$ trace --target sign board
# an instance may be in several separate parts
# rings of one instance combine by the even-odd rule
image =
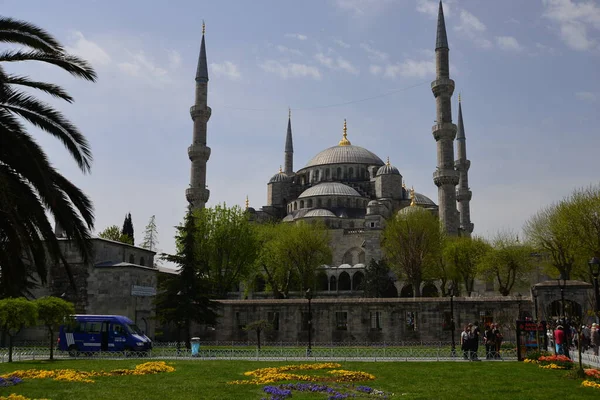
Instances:
[[[155,296],[156,294],[156,288],[152,286],[146,286],[132,285],[131,291],[131,295],[134,296],[142,296],[140,297],[149,296]]]
[[[516,320],[517,350],[518,360],[521,361],[525,359],[528,353],[537,351],[546,350],[547,346],[546,321],[542,321],[538,323],[532,321],[528,321]]]

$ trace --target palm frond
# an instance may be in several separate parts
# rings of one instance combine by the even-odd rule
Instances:
[[[0,82],[6,84],[10,84],[24,86],[40,90],[53,96],[64,100],[70,103],[72,103],[74,99],[60,86],[49,83],[39,81],[35,81],[31,80],[27,77],[23,76],[11,75],[3,75],[0,70]]]
[[[63,53],[47,53],[39,51],[32,51],[28,52],[16,50],[9,50],[0,53],[0,62],[36,61],[44,62],[55,65],[61,68],[75,76],[91,81],[95,81],[97,77],[96,73],[88,62],[76,56]]]
[[[91,166],[92,156],[90,146],[83,134],[57,110],[29,95],[14,91],[6,98],[0,97],[0,106],[7,110],[24,118],[36,126],[42,129],[61,140],[76,161],[80,169],[85,173],[89,172]]]
[[[11,43],[16,43],[24,45],[40,51],[49,52],[60,52],[64,50],[62,45],[50,34],[41,28],[31,23],[7,17],[0,17],[0,42]]]

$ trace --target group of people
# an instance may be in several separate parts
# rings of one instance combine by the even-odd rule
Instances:
[[[554,348],[556,354],[569,356],[570,347],[577,349],[579,345],[579,341],[581,341],[581,348],[583,352],[590,350],[595,355],[599,355],[600,339],[600,325],[596,323],[586,325],[582,325],[579,333],[575,326],[571,325],[567,322],[557,321],[554,325],[547,328],[548,344]]]
[[[465,360],[478,361],[478,351],[481,334],[480,329],[477,322],[466,324],[463,331],[461,334],[461,348]],[[493,359],[500,358],[500,350],[503,338],[501,333],[497,324],[491,323],[493,324],[486,324],[483,336],[483,344],[485,345],[486,353],[486,359]]]

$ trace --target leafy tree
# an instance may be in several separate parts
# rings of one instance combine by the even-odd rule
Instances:
[[[122,234],[121,230],[119,229],[117,225],[113,225],[108,227],[97,235],[101,238],[116,241],[128,244],[133,245],[132,238],[127,235]]]
[[[182,226],[177,227],[178,233],[176,237],[178,251],[177,255],[164,255],[165,259],[178,265],[177,270],[178,274],[166,276],[161,279],[159,287],[159,292],[156,299],[157,311],[157,318],[163,323],[175,323],[179,332],[181,328],[185,328],[187,346],[190,346],[190,329],[192,321],[213,325],[216,321],[215,303],[208,296],[210,283],[205,268],[206,264],[197,249],[197,239],[198,231],[196,217],[189,207]]]
[[[9,362],[12,362],[13,337],[19,333],[23,327],[35,325],[38,314],[36,304],[24,298],[9,298],[0,300],[0,328],[4,334],[9,335]]]
[[[122,229],[121,231],[122,235],[124,235],[130,238],[130,241],[132,245],[135,243],[134,236],[134,229],[131,216],[131,213],[128,213],[125,217]]]
[[[152,251],[157,251],[158,239],[158,235],[156,223],[155,219],[155,215],[152,215],[145,229],[144,234],[144,238],[141,244],[141,247]]]
[[[258,253],[258,242],[253,228],[247,214],[238,206],[229,208],[224,205],[218,205],[213,208],[206,208],[194,211],[196,223],[196,253],[203,256],[198,259],[200,269],[211,282],[211,293],[218,298],[225,298],[228,292],[237,284],[250,276]]]
[[[50,344],[50,360],[53,360],[54,338],[54,333],[65,320],[71,315],[75,313],[75,309],[73,304],[57,297],[43,297],[35,301],[35,305],[37,306],[38,314],[38,320],[48,329]]]
[[[255,225],[255,229],[259,247],[259,252],[256,261],[257,269],[265,279],[268,287],[272,292],[275,299],[287,298],[291,287],[298,281],[297,273],[291,264],[285,260],[287,250],[283,247],[280,239],[288,235],[290,231],[294,228],[293,224],[279,224],[267,224]]]
[[[516,235],[509,232],[501,232],[496,235],[492,242],[492,246],[478,264],[479,271],[483,277],[497,281],[499,293],[507,297],[511,292],[516,283],[521,283],[525,282],[527,275],[533,268],[533,261],[532,256],[533,250],[530,246],[520,243]]]
[[[433,268],[441,253],[442,234],[438,218],[428,211],[417,206],[411,206],[406,208],[404,212],[400,212],[396,217],[389,220],[382,234],[382,247],[387,259],[397,276],[404,276],[412,284],[414,297],[421,297],[420,287],[423,280],[433,275]]]
[[[391,271],[385,260],[377,261],[372,258],[365,270],[365,277],[362,284],[365,297],[376,298],[380,298],[391,297],[390,293],[394,288],[394,284],[395,280]]]
[[[572,232],[570,226],[569,217],[571,204],[567,199],[561,202],[544,208],[527,221],[524,227],[524,231],[528,239],[538,251],[547,256],[552,268],[567,279],[571,279],[572,272],[576,264],[576,259],[579,248],[579,244]]]
[[[74,100],[61,86],[6,72],[5,65],[24,61],[36,61],[56,66],[76,77],[95,82],[96,74],[87,62],[66,52],[62,44],[46,31],[31,23],[0,16],[0,42],[9,44],[10,48],[0,53],[0,215],[0,277],[1,293],[5,296],[18,296],[22,293],[32,266],[43,283],[46,279],[48,262],[65,265],[72,286],[74,282],[70,269],[50,221],[50,215],[62,227],[65,237],[72,240],[86,264],[91,259],[92,247],[89,240],[94,221],[92,202],[84,193],[52,166],[46,154],[31,134],[31,126],[44,131],[61,141],[84,174],[90,171],[92,156],[89,144],[82,133],[59,110],[35,97],[34,91],[40,91],[70,103]]]
[[[272,329],[272,324],[266,320],[263,319],[255,321],[249,323],[243,327],[243,331],[255,331],[257,338],[257,347],[259,351],[261,348],[261,333],[264,331],[268,331]]]
[[[469,297],[473,291],[474,283],[478,270],[478,266],[490,247],[488,243],[484,240],[476,237],[472,238],[466,237],[456,237],[448,240],[443,250],[444,258],[455,273],[457,278],[461,280]]]
[[[565,213],[568,229],[574,240],[578,245],[581,251],[581,255],[586,261],[593,256],[600,257],[600,184],[583,189],[579,189],[574,192],[568,200],[568,206]]]

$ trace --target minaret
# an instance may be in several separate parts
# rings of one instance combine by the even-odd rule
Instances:
[[[437,32],[435,53],[436,63],[436,78],[431,85],[436,102],[436,123],[432,128],[432,133],[437,143],[437,168],[433,175],[433,180],[438,189],[439,216],[446,233],[450,235],[458,235],[459,225],[456,204],[456,186],[459,181],[458,173],[454,168],[454,149],[453,142],[456,135],[457,127],[452,123],[451,100],[455,85],[449,74],[449,51],[442,4],[440,0],[437,27]]]
[[[285,146],[284,167],[285,165],[284,173],[289,176],[291,176],[294,174],[293,167],[293,145],[291,123],[291,108],[288,111],[288,122],[286,139]]]
[[[466,148],[466,140],[465,136],[462,112],[461,98],[460,93],[458,97],[459,101],[458,118],[456,142],[457,148],[457,159],[455,162],[456,169],[459,173],[459,181],[456,193],[460,222],[460,235],[470,237],[474,227],[470,220],[470,201],[472,197],[472,193],[469,189],[468,180],[468,173],[470,166],[470,160],[467,159]]]
[[[211,153],[211,149],[206,146],[207,138],[207,123],[211,115],[211,108],[207,106],[208,72],[205,45],[205,26],[203,21],[202,30],[202,36],[200,52],[195,80],[196,84],[195,95],[195,104],[191,107],[190,112],[193,123],[193,143],[188,149],[188,155],[191,162],[191,170],[190,187],[186,191],[186,197],[193,209],[203,209],[209,198],[210,192],[206,187],[206,165]]]

